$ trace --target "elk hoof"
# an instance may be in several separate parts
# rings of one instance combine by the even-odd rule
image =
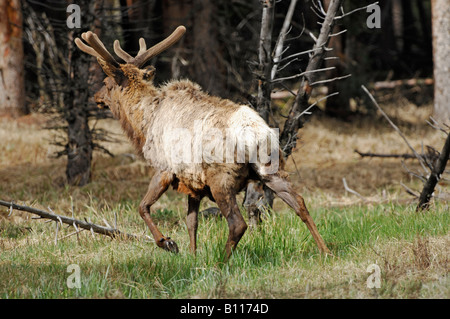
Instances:
[[[157,245],[167,251],[174,253],[178,253],[179,251],[177,244],[176,244],[170,237],[160,238],[159,245]]]

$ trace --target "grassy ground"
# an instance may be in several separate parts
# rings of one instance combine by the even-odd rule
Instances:
[[[295,214],[277,199],[272,213],[265,216],[264,224],[246,233],[229,263],[222,263],[223,249],[227,235],[226,221],[220,218],[201,218],[199,228],[199,247],[197,257],[189,253],[185,218],[186,199],[170,190],[155,204],[156,218],[164,233],[176,240],[181,251],[178,255],[166,253],[150,242],[120,239],[114,240],[85,231],[76,236],[68,236],[74,229],[65,227],[58,232],[58,240],[55,245],[55,223],[31,219],[29,214],[0,209],[0,298],[57,298],[72,297],[97,298],[450,298],[449,268],[450,246],[448,202],[433,203],[429,212],[415,213],[415,207],[399,182],[419,191],[421,184],[405,172],[398,160],[380,159],[361,159],[353,150],[402,153],[409,151],[401,140],[385,122],[365,118],[355,119],[352,123],[316,117],[301,132],[302,143],[286,166],[297,189],[303,194],[321,233],[335,256],[329,257],[320,256],[306,228]],[[66,186],[64,180],[65,160],[48,158],[53,152],[48,131],[40,130],[43,120],[35,115],[13,120],[0,118],[0,199],[11,200],[69,215],[73,212],[78,219],[87,218],[102,225],[104,219],[112,222],[116,211],[118,228],[137,235],[149,234],[137,211],[137,207],[147,187],[152,171],[142,163],[129,156],[132,151],[127,143],[109,145],[116,158],[95,155],[92,184],[79,188]],[[391,110],[391,114],[414,146],[420,149],[421,143],[442,147],[443,136],[423,124],[431,109],[404,104]],[[367,270],[374,263],[381,269],[381,287],[370,289],[367,284],[370,274]],[[74,263],[80,268],[81,288],[68,288],[67,281],[71,274],[66,268]],[[359,192],[366,200],[344,191],[341,178],[346,178],[349,187]],[[106,120],[102,125],[115,132],[120,132],[116,122]],[[406,161],[409,169],[418,169],[415,161]],[[205,199],[201,208],[214,205]]]

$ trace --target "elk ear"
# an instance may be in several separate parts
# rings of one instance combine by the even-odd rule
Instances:
[[[112,65],[112,64],[106,62],[102,59],[101,58],[97,58],[97,60],[99,64],[105,73],[107,75],[113,79],[119,86],[123,83],[126,78],[121,69]]]
[[[143,69],[142,68],[143,76],[143,80],[148,81],[152,81],[155,75],[155,73],[156,69],[152,66],[148,66]]]

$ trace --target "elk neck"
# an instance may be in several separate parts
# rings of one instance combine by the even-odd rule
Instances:
[[[116,102],[110,108],[115,118],[119,120],[122,128],[134,146],[139,156],[143,157],[143,147],[146,141],[146,134],[149,126],[148,115],[157,104],[159,93],[157,89],[150,83],[140,83],[139,85],[133,84],[130,85],[125,88],[118,88],[117,92],[112,92],[111,100]]]

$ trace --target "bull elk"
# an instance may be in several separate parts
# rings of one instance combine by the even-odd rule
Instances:
[[[153,220],[150,208],[170,186],[177,191],[188,195],[188,208],[186,222],[190,239],[190,250],[195,254],[199,206],[202,198],[207,197],[216,202],[229,227],[229,233],[225,248],[227,260],[248,228],[236,201],[236,194],[245,188],[249,181],[255,180],[263,183],[292,208],[309,229],[321,252],[330,253],[306,207],[303,198],[295,192],[283,167],[283,159],[278,147],[278,136],[255,111],[246,105],[239,105],[228,100],[208,95],[196,84],[188,80],[173,80],[158,87],[153,84],[156,68],[145,65],[149,60],[169,48],[181,38],[187,29],[180,25],[170,36],[148,49],[143,38],[139,40],[140,50],[134,58],[121,48],[118,39],[114,43],[114,51],[125,63],[117,62],[96,35],[90,31],[82,34],[83,41],[76,37],[75,42],[79,49],[95,57],[107,76],[104,81],[104,86],[93,96],[98,107],[108,107],[120,124],[138,153],[156,171],[151,180],[146,194],[139,206],[139,213],[149,228],[158,247],[173,252],[178,252],[177,244],[169,237],[163,235]],[[230,140],[232,147],[223,154],[224,143],[228,146]],[[195,150],[202,146],[208,148],[197,154]],[[262,149],[266,150],[267,156],[257,156]],[[186,149],[194,150],[194,155],[184,152]]]

